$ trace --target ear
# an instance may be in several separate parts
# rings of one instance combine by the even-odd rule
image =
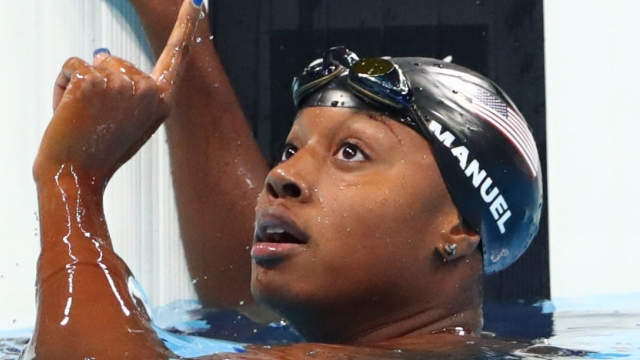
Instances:
[[[436,250],[442,257],[445,262],[470,255],[477,247],[480,241],[480,236],[476,231],[465,225],[463,220],[460,216],[458,222],[443,234],[443,241],[437,246]]]

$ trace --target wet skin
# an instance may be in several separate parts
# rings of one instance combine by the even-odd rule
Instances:
[[[170,112],[173,86],[184,69],[186,53],[202,10],[186,0],[182,6],[175,30],[151,75],[146,74],[124,60],[104,55],[96,56],[93,66],[77,58],[69,59],[63,66],[55,85],[53,105],[55,112],[42,140],[33,168],[38,194],[41,236],[41,253],[38,263],[37,296],[37,321],[33,336],[22,358],[57,359],[89,358],[122,359],[126,357],[142,359],[166,359],[172,355],[152,330],[149,316],[130,291],[129,284],[131,273],[125,263],[113,250],[103,211],[103,196],[106,185],[114,172],[136,152],[161,124]]]
[[[453,303],[442,303],[449,291],[442,277],[454,265],[445,263],[437,249],[451,242],[451,233],[459,226],[459,215],[449,196],[427,142],[413,130],[397,122],[379,115],[343,108],[307,108],[300,113],[289,135],[282,162],[270,172],[256,208],[256,238],[252,249],[253,261],[252,290],[257,299],[275,309],[289,319],[309,340],[343,343],[368,343],[421,331],[446,317],[466,309],[449,310]],[[430,323],[397,324],[429,313]],[[465,261],[464,266],[480,268]]]

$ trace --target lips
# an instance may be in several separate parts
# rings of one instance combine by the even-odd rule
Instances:
[[[278,264],[288,257],[296,253],[305,249],[309,239],[309,235],[305,232],[291,219],[284,214],[276,212],[267,212],[258,217],[255,227],[255,241],[251,251],[251,255],[253,259],[258,265],[266,267],[271,267]]]

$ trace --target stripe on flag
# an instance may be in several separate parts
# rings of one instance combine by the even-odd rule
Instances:
[[[539,167],[539,158],[535,141],[526,123],[522,117],[518,115],[516,111],[511,108],[503,101],[497,98],[483,89],[478,89],[477,96],[472,100],[471,109],[474,113],[490,123],[508,139],[521,155],[527,164],[533,176],[537,175]]]

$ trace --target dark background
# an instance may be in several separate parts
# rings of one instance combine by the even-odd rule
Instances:
[[[209,7],[216,47],[262,150],[270,161],[276,159],[294,118],[295,110],[291,99],[290,86],[293,77],[331,46],[344,45],[361,57],[380,56],[420,56],[440,58],[451,55],[454,63],[470,68],[492,79],[502,87],[517,105],[531,126],[540,151],[543,171],[546,175],[546,146],[543,19],[542,0],[260,0],[210,0]],[[545,198],[539,234],[523,257],[507,270],[486,278],[485,299],[486,304],[522,301],[528,303],[550,298],[549,279],[547,204],[545,179]]]

